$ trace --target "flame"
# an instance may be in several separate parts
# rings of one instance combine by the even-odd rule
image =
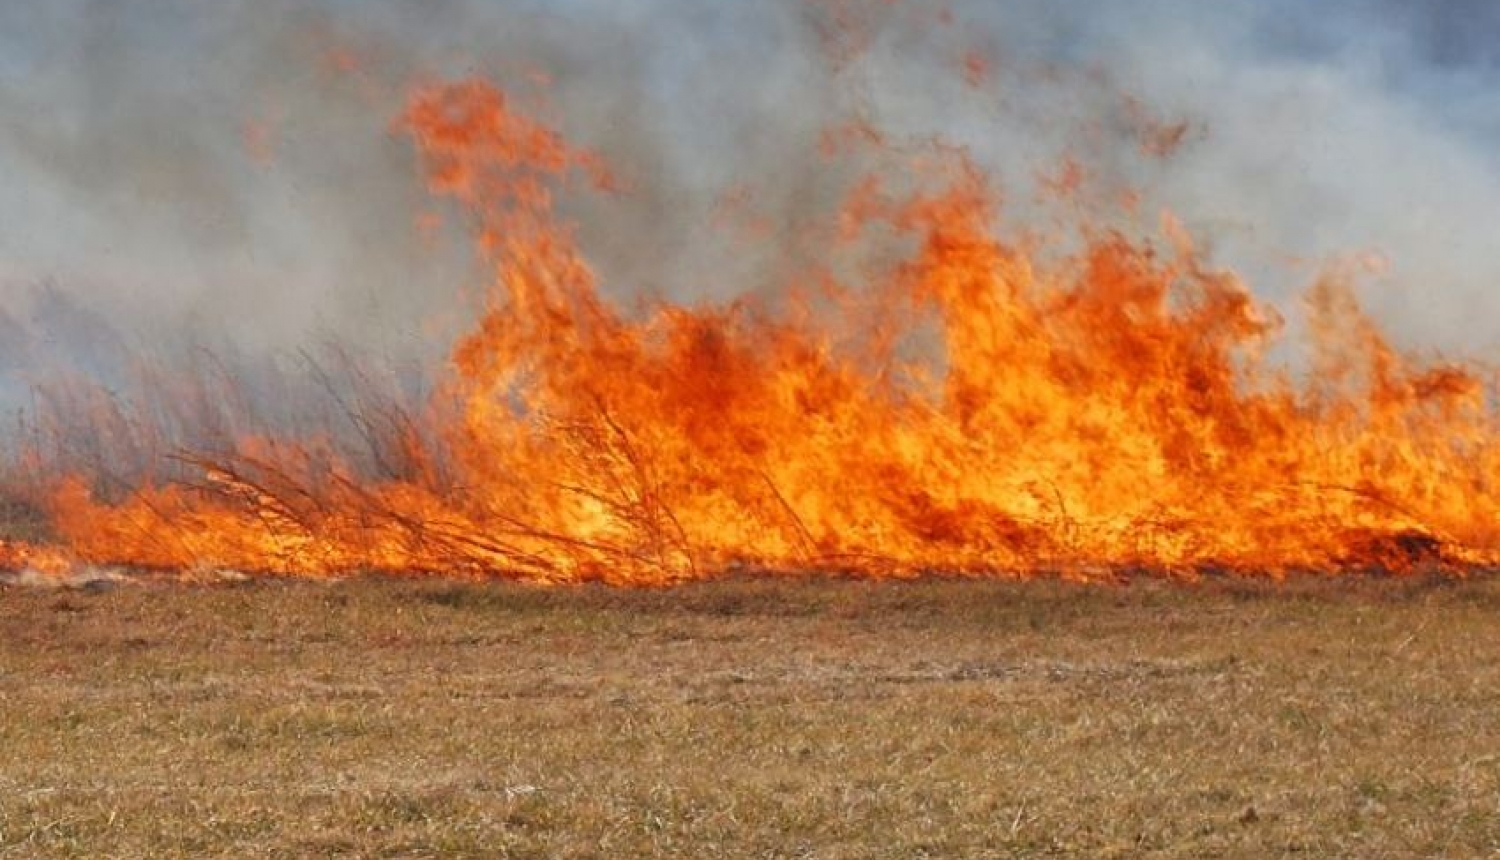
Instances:
[[[851,285],[826,272],[789,288],[786,302],[687,307],[663,303],[630,317],[606,300],[554,198],[564,186],[619,187],[600,158],[515,110],[505,94],[480,80],[423,87],[412,96],[397,126],[415,142],[431,191],[466,212],[493,277],[482,312],[452,350],[442,389],[396,438],[401,474],[372,480],[315,440],[243,438],[227,453],[180,455],[198,481],[141,485],[123,499],[101,500],[81,475],[58,480],[47,498],[59,549],[5,543],[0,563],[25,565],[30,557],[167,569],[221,568],[271,574],[333,576],[368,570],[511,577],[547,582],[669,583],[744,568],[903,577],[935,572],[1022,576],[1049,572],[1089,579],[1138,568],[1188,576],[1207,569],[1275,575],[1297,570],[1468,568],[1500,562],[1500,437],[1493,400],[1477,366],[1422,363],[1400,354],[1354,303],[1350,273],[1330,272],[1308,294],[1314,363],[1305,383],[1261,357],[1278,336],[1279,321],[1234,274],[1208,268],[1181,227],[1167,223],[1168,249],[1108,231],[1089,231],[1076,252],[1045,254],[1001,238],[997,200],[985,174],[952,150],[903,160],[900,175],[873,175],[855,186],[839,215],[839,242],[880,235],[909,251],[899,263]],[[828,153],[881,144],[878,134],[843,134]],[[1162,150],[1181,141],[1176,126],[1159,134]]]

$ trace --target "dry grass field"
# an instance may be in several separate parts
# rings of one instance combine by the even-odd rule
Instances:
[[[1500,580],[1364,580],[1079,586],[1062,583],[729,581],[660,592],[370,580],[335,584],[270,582],[233,586],[130,586],[90,592],[0,588],[0,858],[515,858],[1478,857],[1500,855]]]

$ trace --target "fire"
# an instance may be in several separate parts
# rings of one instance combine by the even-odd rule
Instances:
[[[401,468],[372,479],[315,439],[243,438],[228,452],[178,452],[196,482],[145,482],[121,499],[101,500],[86,475],[58,478],[46,496],[55,545],[6,544],[4,565],[81,563],[163,569],[221,568],[269,574],[335,576],[363,570],[506,577],[548,582],[670,583],[743,568],[901,577],[927,574],[1111,576],[1135,568],[1187,576],[1206,569],[1275,575],[1296,570],[1468,568],[1500,562],[1500,425],[1478,366],[1421,363],[1399,353],[1354,303],[1347,278],[1330,273],[1308,293],[1315,365],[1306,383],[1262,359],[1280,324],[1233,273],[1211,270],[1178,227],[1166,249],[1104,230],[1088,233],[1075,253],[1038,254],[1031,243],[1005,241],[990,179],[956,151],[907,157],[898,175],[873,175],[855,186],[839,217],[844,242],[878,235],[907,250],[900,262],[853,283],[826,270],[788,287],[786,302],[689,307],[662,303],[630,316],[606,299],[554,197],[565,186],[618,187],[603,160],[516,111],[504,93],[479,80],[425,87],[412,96],[397,125],[415,143],[430,189],[465,213],[493,277],[482,313],[452,350],[441,390],[396,433]],[[848,146],[881,146],[878,135],[864,135]]]

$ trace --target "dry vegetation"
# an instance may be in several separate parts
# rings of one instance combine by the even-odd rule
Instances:
[[[905,584],[733,581],[655,592],[365,580],[337,585],[294,583],[58,591],[0,588],[0,858],[515,857],[559,858],[1276,857],[1495,856],[1500,837],[1500,580],[1287,582],[1282,585],[1211,580],[1191,587],[1150,581],[1123,587],[941,581]]]

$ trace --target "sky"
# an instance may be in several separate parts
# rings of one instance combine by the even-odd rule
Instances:
[[[597,149],[633,181],[624,200],[575,204],[583,242],[612,295],[715,301],[777,284],[777,242],[833,203],[837,179],[814,150],[830,118],[858,108],[901,135],[941,137],[963,146],[996,177],[1013,221],[1045,217],[1026,201],[1036,175],[1075,155],[1104,181],[1140,190],[1149,212],[1172,211],[1217,264],[1235,267],[1267,301],[1294,310],[1299,293],[1332,261],[1378,257],[1359,293],[1372,312],[1408,348],[1490,358],[1500,344],[1500,120],[1500,5],[1482,0],[1259,0],[953,0],[949,24],[909,0],[304,0],[0,0],[0,373],[71,364],[99,373],[127,350],[180,338],[230,342],[248,351],[289,352],[323,341],[350,342],[393,357],[440,354],[478,277],[461,236],[423,232],[416,219],[429,208],[410,148],[390,126],[409,80],[479,74],[522,93],[576,142]],[[1170,159],[1144,159],[1117,133],[1126,101],[1190,131]],[[749,187],[774,247],[753,247],[708,228],[725,198]],[[866,50],[832,75],[820,24],[845,6],[872,22]],[[972,51],[991,58],[993,75],[982,90],[966,85],[958,60]]]

